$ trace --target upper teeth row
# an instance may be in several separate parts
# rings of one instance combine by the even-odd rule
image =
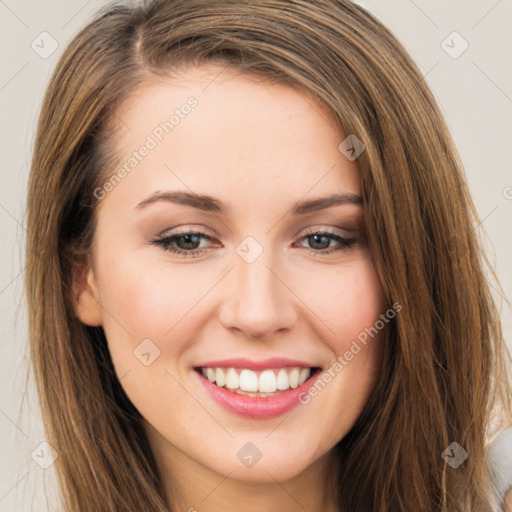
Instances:
[[[243,391],[254,392],[271,393],[277,390],[286,390],[290,388],[296,388],[303,383],[310,377],[311,369],[295,367],[290,368],[270,369],[265,370],[260,373],[249,369],[222,368],[218,367],[214,368],[209,367],[201,369],[203,375],[218,386],[227,388],[233,390],[239,389]]]

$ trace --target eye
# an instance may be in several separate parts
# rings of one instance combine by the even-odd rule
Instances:
[[[214,239],[205,233],[197,231],[185,231],[153,240],[151,243],[162,248],[164,250],[183,257],[197,257],[208,250],[205,246],[201,247],[201,242],[210,242]],[[308,252],[314,255],[327,255],[347,250],[358,241],[355,237],[347,237],[343,236],[338,233],[326,230],[318,231],[313,230],[301,238],[300,241],[306,241],[310,247]],[[301,244],[303,248],[308,249]],[[334,241],[334,248],[332,244]]]
[[[356,237],[347,237],[339,234],[339,233],[324,230],[322,231],[312,231],[301,238],[301,241],[306,241],[309,245],[310,249],[308,252],[315,255],[327,255],[347,250],[357,242]],[[332,246],[332,242],[334,242],[334,247]]]
[[[153,244],[161,247],[166,251],[182,256],[189,257],[196,257],[206,251],[203,249],[198,251],[201,241],[210,241],[213,239],[204,233],[200,232],[194,232],[190,231],[175,234],[151,241]]]

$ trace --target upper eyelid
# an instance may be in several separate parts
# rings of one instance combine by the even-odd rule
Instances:
[[[169,238],[175,236],[190,234],[203,234],[211,238],[215,238],[217,237],[213,230],[206,228],[197,228],[188,227],[184,228],[175,228],[179,231],[172,231],[169,229],[164,230],[157,234],[155,238]],[[337,234],[336,229],[345,233],[353,233],[359,231],[356,229],[349,229],[338,226],[318,227],[312,226],[314,227],[303,228],[307,231],[302,236],[312,233],[320,233]],[[304,230],[302,229],[297,232],[294,238],[298,236]]]
[[[215,240],[218,238],[200,230],[189,229],[185,229],[180,231],[157,237],[152,241],[156,242],[160,242],[168,240],[173,240],[191,234],[200,236],[202,240],[207,239],[210,241]],[[335,231],[330,231],[334,228],[308,228],[308,231],[300,235],[296,235],[294,239],[302,240],[308,236],[310,236],[317,234],[324,235],[328,235],[335,237],[343,238],[349,240],[357,239],[357,236],[351,235],[347,236]],[[336,228],[341,230],[343,228]]]
[[[162,239],[169,238],[175,236],[190,234],[203,234],[213,238],[215,237],[214,231],[210,229],[206,228],[199,228],[187,227],[182,228],[168,228],[159,232],[153,239]],[[178,231],[173,231],[175,229]]]

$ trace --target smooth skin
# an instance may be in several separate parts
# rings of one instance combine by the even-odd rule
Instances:
[[[192,96],[198,104],[100,201],[90,267],[76,274],[77,314],[84,324],[103,326],[118,377],[129,398],[142,414],[170,504],[178,509],[211,512],[237,511],[242,502],[245,511],[335,511],[334,498],[327,487],[332,448],[349,431],[365,406],[378,376],[384,345],[385,328],[381,330],[317,396],[283,416],[266,420],[245,418],[228,411],[211,399],[193,368],[203,362],[236,357],[260,360],[272,357],[294,358],[326,369],[344,352],[364,329],[374,325],[387,306],[365,237],[363,210],[361,204],[339,204],[305,214],[292,215],[294,203],[339,194],[362,195],[357,161],[349,161],[337,148],[345,136],[325,109],[301,92],[211,64],[200,67],[188,67],[166,80],[153,81],[136,90],[115,114],[120,121],[114,134],[121,167],[163,121]],[[210,196],[227,206],[224,213],[209,212],[154,196],[176,190]],[[161,351],[158,357],[147,367],[134,354],[142,341],[148,339]],[[235,249],[250,236],[264,251],[250,264]],[[246,467],[236,454],[249,441],[263,454],[254,467]],[[182,238],[165,247],[157,241],[182,231],[206,233],[211,239]],[[310,234],[327,231],[343,239],[314,237]],[[172,254],[169,248],[188,249],[189,255]]]

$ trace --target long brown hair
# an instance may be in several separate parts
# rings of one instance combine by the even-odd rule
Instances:
[[[39,121],[29,184],[26,291],[28,300],[31,351],[49,443],[60,453],[56,465],[67,511],[168,511],[156,465],[142,428],[142,418],[126,396],[113,369],[103,331],[80,324],[73,310],[73,266],[85,263],[94,231],[96,200],[92,192],[115,167],[115,133],[109,137],[118,105],[140,84],[175,71],[179,65],[215,62],[305,91],[332,113],[346,134],[355,134],[367,147],[357,161],[360,172],[369,243],[387,299],[403,306],[389,330],[381,375],[367,405],[350,432],[335,447],[338,464],[333,473],[341,511],[490,512],[492,501],[486,450],[486,430],[493,406],[501,403],[509,415],[511,394],[499,319],[484,276],[486,262],[479,249],[475,227],[479,222],[463,176],[462,166],[439,109],[418,68],[392,34],[368,12],[346,0],[216,0],[155,0],[142,3],[116,4],[99,13],[66,47],[47,89]],[[453,440],[460,444],[470,456],[458,469],[450,468],[440,455]]]

